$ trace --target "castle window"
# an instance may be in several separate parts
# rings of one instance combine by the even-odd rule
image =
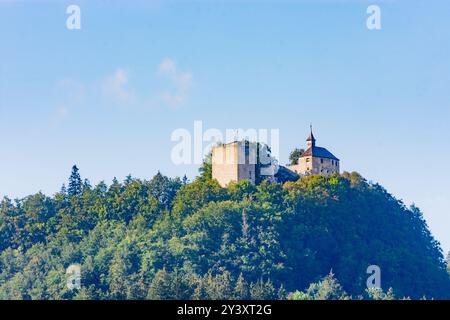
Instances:
[[[245,160],[245,164],[248,164],[249,162],[250,148],[248,144],[246,144],[244,150],[245,158],[244,162]]]
[[[323,165],[324,161],[322,157],[320,160]]]

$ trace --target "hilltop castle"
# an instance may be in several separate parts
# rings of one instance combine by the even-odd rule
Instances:
[[[226,144],[215,146],[212,150],[212,178],[217,180],[223,188],[233,181],[238,182],[242,180],[247,180],[254,184],[258,184],[261,180],[278,181],[282,182],[289,181],[295,181],[301,176],[316,174],[328,175],[339,173],[339,159],[326,149],[321,147],[316,147],[316,141],[311,128],[307,141],[307,149],[300,156],[297,164],[291,165],[286,167],[277,165],[276,160],[272,160],[268,163],[260,159],[261,153],[259,149],[259,144],[252,144],[247,141],[236,141]]]
[[[318,174],[329,175],[339,173],[339,162],[341,161],[325,148],[319,147],[316,146],[316,140],[313,134],[311,126],[310,133],[307,139],[307,149],[301,155],[299,159],[297,164],[286,167],[297,174],[304,175]]]

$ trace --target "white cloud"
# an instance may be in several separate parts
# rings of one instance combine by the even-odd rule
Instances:
[[[79,82],[69,78],[65,78],[56,82],[54,87],[55,93],[55,97],[59,103],[54,110],[52,122],[56,123],[68,118],[72,110],[80,106],[85,98],[86,94],[86,88],[83,84]]]
[[[169,79],[175,87],[174,91],[166,90],[162,92],[161,97],[164,102],[169,105],[174,106],[179,106],[183,104],[187,101],[190,91],[190,90],[193,85],[193,75],[189,72],[183,72],[178,70],[176,64],[173,60],[169,58],[165,58],[160,64],[158,69],[160,74],[165,77]]]
[[[55,118],[60,120],[65,119],[70,115],[75,108],[85,105],[93,104],[99,93],[106,99],[108,104],[127,107],[129,106],[147,108],[156,108],[164,106],[178,107],[186,103],[192,87],[194,83],[192,74],[190,72],[180,71],[174,61],[169,58],[165,58],[157,67],[157,74],[168,81],[171,88],[161,89],[151,92],[136,92],[135,88],[131,85],[129,72],[123,68],[118,68],[111,74],[102,78],[98,81],[85,85],[77,81],[70,79],[64,79],[57,82],[56,86],[59,103],[55,109]]]
[[[176,72],[176,66],[173,60],[169,59],[170,58],[166,58],[160,63],[159,68],[160,73],[165,74],[175,74]]]
[[[129,76],[127,71],[123,69],[119,68],[115,72],[114,74],[107,77],[103,80],[102,85],[102,90],[104,95],[108,98],[112,100],[121,104],[128,104],[135,101],[135,94],[134,90],[127,87],[129,80]]]
[[[69,108],[66,106],[59,106],[56,111],[58,119],[64,119],[68,117],[69,113]]]

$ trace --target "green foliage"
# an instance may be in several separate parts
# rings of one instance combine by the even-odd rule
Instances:
[[[200,176],[198,178],[199,180],[204,181],[211,180],[212,178],[212,151],[206,155],[206,156],[202,164],[199,169]]]
[[[169,272],[164,268],[156,273],[149,287],[147,299],[154,300],[167,300],[196,299],[196,295],[195,291],[199,285],[200,280],[197,275],[191,273],[181,269]]]
[[[230,199],[236,201],[241,201],[247,198],[251,198],[254,193],[255,193],[257,189],[256,188],[252,183],[247,180],[243,180],[239,182],[231,182],[227,187]]]
[[[70,196],[74,196],[79,195],[82,191],[82,182],[81,177],[79,173],[79,170],[75,164],[72,168],[72,171],[69,180],[68,191],[68,195]]]
[[[88,181],[83,182],[74,166],[68,186],[51,197],[40,193],[12,201],[5,197],[0,204],[0,299],[324,299],[349,299],[350,295],[370,299],[392,299],[405,296],[418,299],[424,296],[431,298],[449,298],[450,284],[446,263],[439,245],[433,238],[418,207],[407,208],[379,185],[366,182],[358,173],[346,173],[329,177],[312,176],[282,185],[265,181],[256,186],[244,181],[222,188],[206,174],[189,184],[185,179],[172,179],[159,173],[149,181],[127,177],[122,183],[115,179],[109,187],[103,181],[92,187]],[[373,264],[380,266],[383,286],[392,290],[366,290],[366,267]],[[81,264],[82,290],[69,290],[66,285],[66,268],[72,264]]]
[[[216,202],[225,200],[227,197],[227,191],[220,187],[220,186],[216,180],[205,180],[207,181],[198,180],[183,187],[178,191],[174,200],[173,209],[173,214],[184,217],[194,213],[211,202]]]
[[[368,288],[367,290],[366,288],[366,293],[369,299],[374,300],[395,300],[395,296],[392,288],[389,288],[387,292],[385,292],[380,288]]]
[[[302,149],[295,148],[290,154],[289,158],[290,164],[290,165],[294,165],[298,164],[298,161],[301,156],[305,151],[306,150]]]
[[[234,292],[233,299],[238,300],[247,300],[250,298],[250,294],[248,285],[245,279],[244,278],[242,273],[241,273],[238,278],[236,282]]]
[[[289,295],[289,299],[294,300],[346,300],[350,299],[332,272],[331,272],[317,283],[312,283],[304,292],[296,291]]]
[[[261,279],[256,282],[257,283],[252,283],[250,286],[250,298],[253,300],[275,300],[277,297],[276,292],[277,294],[277,292],[272,283],[269,279],[265,282]]]

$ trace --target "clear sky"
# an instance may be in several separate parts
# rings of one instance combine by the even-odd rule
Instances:
[[[310,122],[314,125],[318,145],[326,147],[341,159],[341,169],[359,172],[369,180],[377,182],[408,205],[414,203],[421,208],[433,233],[446,251],[450,249],[450,2],[443,1],[274,1],[24,1],[0,0],[0,194],[15,198],[42,191],[50,195],[59,190],[69,175],[71,166],[76,163],[84,177],[95,183],[104,180],[109,183],[115,175],[121,180],[128,174],[145,179],[151,178],[158,170],[170,176],[196,176],[198,167],[194,165],[174,165],[171,160],[171,133],[178,128],[193,130],[194,120],[202,120],[204,128],[260,128],[280,130],[281,163],[287,162],[289,152],[295,147],[304,147]],[[382,29],[369,31],[366,26],[367,8],[370,3],[380,5]],[[66,29],[66,7],[75,3],[81,7],[81,30]]]

